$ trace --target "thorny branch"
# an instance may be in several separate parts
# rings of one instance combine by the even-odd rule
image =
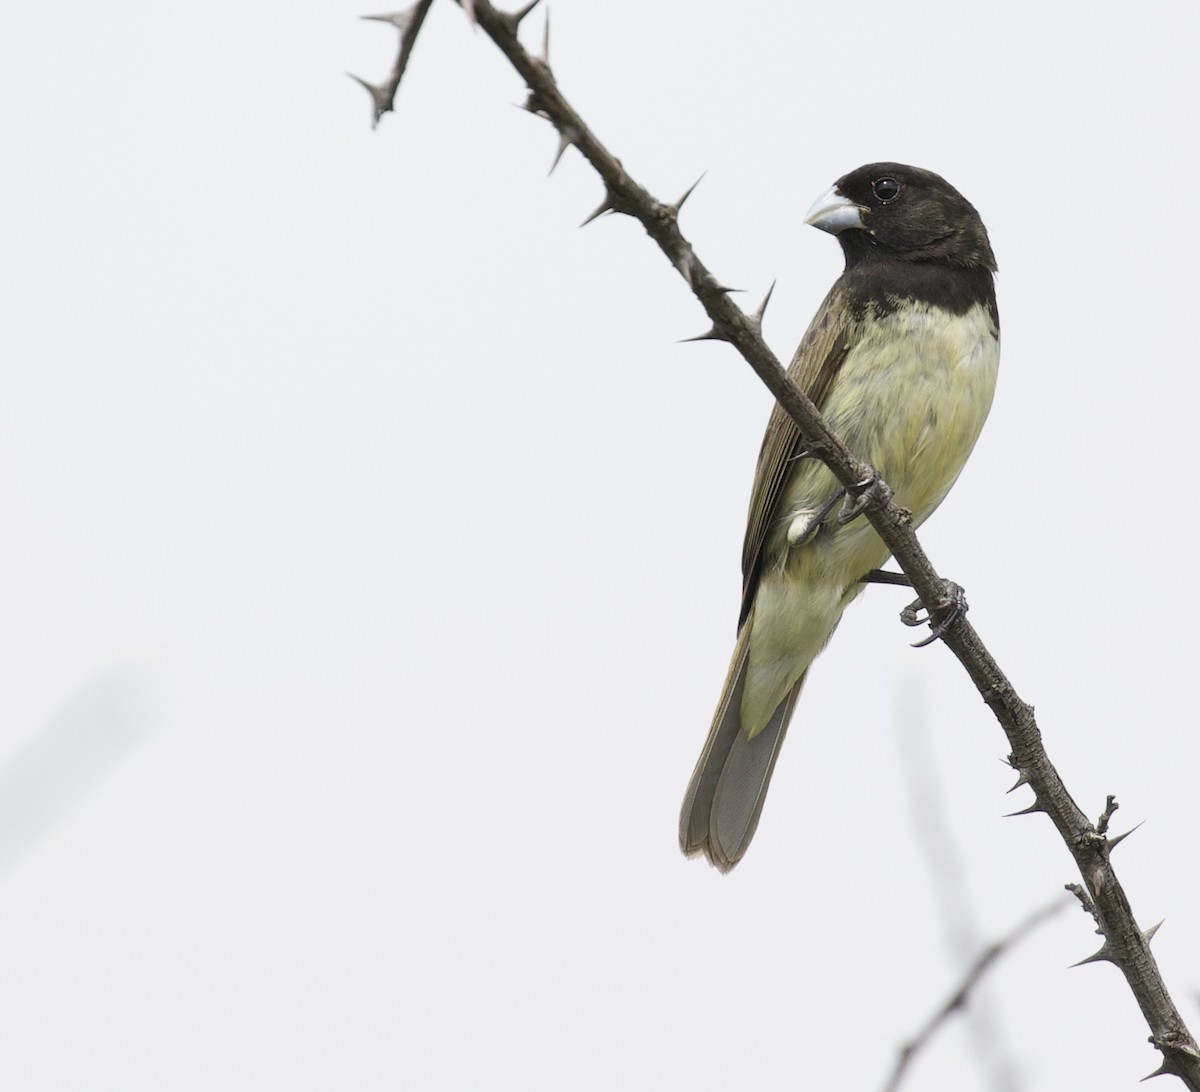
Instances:
[[[791,381],[761,336],[761,313],[747,315],[729,298],[729,292],[699,259],[678,226],[678,212],[687,195],[672,204],[663,203],[638,184],[596,137],[561,93],[548,62],[548,32],[540,56],[531,55],[518,40],[518,26],[538,0],[516,13],[501,13],[487,0],[458,0],[476,25],[488,35],[520,75],[530,90],[525,109],[550,121],[559,134],[559,155],[573,144],[603,180],[605,197],[590,219],[612,211],[636,218],[685,280],[713,323],[705,336],[730,342],[751,366],[799,428],[812,455],[824,462],[870,521],[926,605],[944,602],[946,582],[938,575],[916,539],[906,512],[893,502],[890,491],[871,467],[857,458],[830,431],[812,402]],[[1035,801],[1017,814],[1045,813],[1056,827],[1080,871],[1104,945],[1091,959],[1110,961],[1122,971],[1151,1031],[1150,1042],[1162,1053],[1162,1063],[1153,1075],[1175,1074],[1194,1092],[1200,1092],[1200,1050],[1169,995],[1150,949],[1151,930],[1140,930],[1110,862],[1110,851],[1120,839],[1110,839],[1077,806],[1048,758],[1031,706],[1022,701],[967,619],[959,618],[942,634],[942,640],[958,658],[1004,730],[1012,750],[1007,760],[1018,773],[1016,786],[1029,785]],[[400,15],[381,17],[401,28],[400,54],[387,83],[380,88],[363,82],[375,102],[376,119],[392,108],[396,90],[430,0],[422,0]]]

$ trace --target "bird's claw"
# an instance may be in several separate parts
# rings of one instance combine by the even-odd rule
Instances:
[[[907,626],[914,627],[928,622],[931,627],[930,636],[913,644],[914,649],[924,647],[943,637],[955,623],[967,613],[968,607],[964,589],[953,581],[943,580],[942,594],[931,608],[927,608],[920,598],[902,610],[900,617],[902,622]],[[921,610],[926,610],[925,617],[920,614]]]
[[[877,470],[872,470],[871,475],[847,490],[848,495],[837,516],[837,522],[843,526],[851,522],[859,516],[869,507],[883,508],[892,498],[892,491]]]

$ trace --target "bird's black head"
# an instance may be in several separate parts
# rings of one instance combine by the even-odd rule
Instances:
[[[996,270],[996,265],[985,227],[973,206],[941,177],[927,170],[895,163],[876,163],[863,166],[839,179],[833,188],[812,207],[807,222],[837,235],[850,265],[867,258],[943,263],[962,268]]]

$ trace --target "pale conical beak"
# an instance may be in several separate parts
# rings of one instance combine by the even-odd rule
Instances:
[[[839,193],[835,185],[819,197],[809,210],[805,218],[805,223],[836,235],[847,229],[864,227],[861,208],[852,201]]]

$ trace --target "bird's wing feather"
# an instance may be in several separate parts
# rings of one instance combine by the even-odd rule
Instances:
[[[773,409],[759,456],[752,493],[743,552],[743,596],[739,627],[745,621],[753,603],[762,569],[764,548],[773,522],[779,517],[776,509],[785,483],[794,466],[793,460],[802,447],[799,431],[788,415],[776,404]],[[833,287],[805,333],[788,370],[789,376],[820,409],[834,377],[846,357],[849,347],[850,308],[840,280]]]

